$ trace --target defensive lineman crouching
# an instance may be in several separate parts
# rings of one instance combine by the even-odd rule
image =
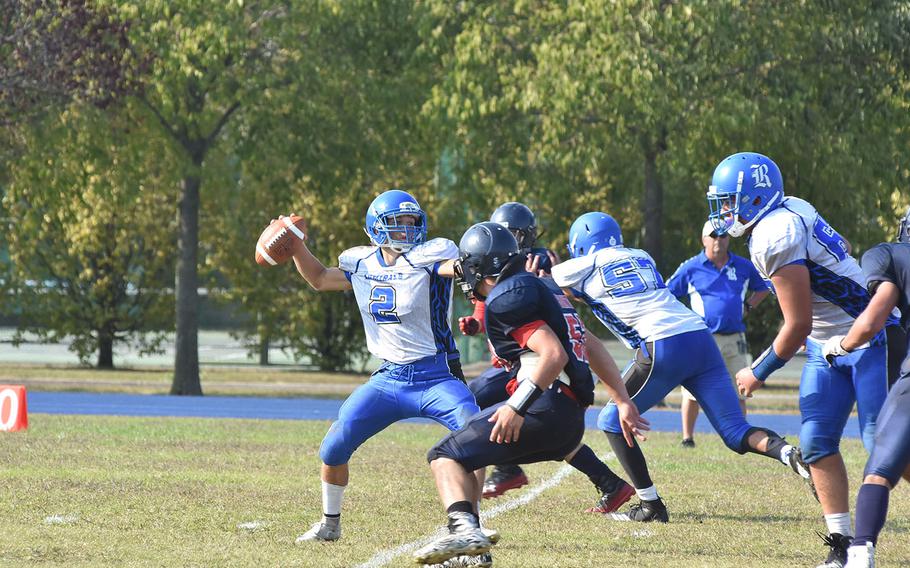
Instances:
[[[485,323],[489,340],[497,356],[506,361],[521,361],[518,386],[508,400],[481,411],[469,420],[465,427],[445,437],[429,451],[428,458],[442,502],[448,514],[449,533],[415,552],[416,561],[427,564],[439,563],[458,555],[478,555],[489,551],[492,544],[480,529],[471,498],[472,471],[493,464],[522,464],[563,459],[579,447],[584,429],[584,409],[593,402],[593,379],[584,355],[584,329],[577,322],[577,315],[569,302],[560,305],[550,288],[538,278],[524,269],[525,258],[521,255],[515,238],[503,226],[493,223],[480,223],[470,228],[462,237],[456,273],[465,283],[464,288],[486,303]],[[638,421],[627,426],[630,435],[638,435],[647,425]]]

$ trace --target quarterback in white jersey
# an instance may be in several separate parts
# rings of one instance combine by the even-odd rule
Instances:
[[[739,453],[751,452],[771,457],[793,467],[791,460],[799,451],[769,429],[753,427],[746,421],[721,354],[703,319],[680,303],[667,288],[651,257],[645,251],[623,247],[619,225],[606,213],[592,212],[581,216],[572,225],[569,235],[569,249],[572,259],[553,267],[552,275],[556,283],[587,303],[600,321],[628,346],[635,349],[634,357],[623,373],[626,387],[640,412],[645,412],[677,386],[682,385],[692,393],[703,408],[709,420],[729,448]],[[668,513],[650,477],[644,457],[636,441],[633,446],[626,444],[621,431],[616,404],[608,404],[598,416],[598,427],[605,432],[613,450],[629,476],[641,501],[630,510],[628,518],[635,521],[668,521]]]
[[[848,418],[856,402],[861,435],[868,450],[872,447],[877,416],[887,394],[887,352],[884,333],[880,333],[863,346],[829,366],[822,354],[822,346],[829,337],[844,334],[871,299],[865,287],[862,271],[851,255],[847,241],[805,200],[784,196],[782,176],[778,167],[769,157],[749,151],[731,155],[717,165],[707,195],[710,208],[709,217],[718,233],[736,237],[748,235],[751,260],[762,277],[772,282],[785,321],[775,340],[752,365],[736,373],[741,394],[749,395],[764,384],[769,375],[784,365],[805,342],[807,355],[800,384],[801,442],[802,456],[814,479],[829,533],[825,540],[831,551],[821,567],[836,568],[843,566],[852,534],[849,511],[847,475],[838,445]]]
[[[361,313],[370,354],[384,361],[367,383],[356,389],[340,408],[338,418],[330,427],[321,444],[323,504],[323,519],[298,538],[297,542],[337,540],[341,535],[340,518],[342,495],[348,482],[350,457],[361,444],[394,422],[415,417],[431,418],[453,431],[459,429],[479,408],[464,381],[458,353],[448,321],[453,283],[453,260],[459,256],[454,242],[444,239],[426,240],[426,216],[412,196],[400,190],[389,190],[377,197],[368,208],[365,229],[374,245],[351,248],[340,255],[338,268],[327,268],[310,253],[302,239],[297,242],[293,258],[299,273],[317,290],[353,290]],[[478,480],[475,502],[479,500],[482,478]]]

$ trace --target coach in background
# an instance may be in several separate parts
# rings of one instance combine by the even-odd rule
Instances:
[[[731,377],[740,369],[751,365],[752,359],[747,350],[744,317],[768,295],[770,289],[749,260],[729,252],[730,236],[718,234],[709,220],[704,225],[702,231],[703,251],[680,265],[666,285],[677,298],[688,296],[691,309],[704,319],[720,350]],[[681,411],[683,436],[682,447],[694,447],[694,427],[699,411],[699,405],[695,398],[685,387],[681,387],[682,397]],[[746,412],[745,395],[738,395],[744,416]]]
[[[880,412],[876,427],[873,450],[864,470],[864,479],[856,500],[856,534],[848,552],[847,568],[874,568],[874,553],[877,540],[886,520],[890,492],[903,475],[907,477],[910,458],[910,359],[904,358],[899,378],[890,391]],[[867,307],[857,318],[847,334],[832,337],[825,343],[822,352],[829,364],[837,367],[841,359],[868,342],[881,331],[895,306],[901,311],[901,326],[905,332],[910,330],[910,207],[901,223],[896,243],[882,243],[870,249],[862,256],[862,265],[867,287],[872,297]]]

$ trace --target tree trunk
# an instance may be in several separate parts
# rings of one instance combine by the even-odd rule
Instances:
[[[270,365],[269,358],[270,341],[268,335],[261,335],[259,345],[259,364],[265,366]]]
[[[97,368],[102,369],[114,369],[113,358],[113,349],[114,339],[112,334],[103,331],[99,333],[98,348],[98,357]]]
[[[198,348],[198,222],[200,194],[202,153],[193,157],[194,170],[183,178],[179,208],[179,231],[178,254],[175,285],[176,325],[175,366],[171,394],[178,395],[202,395],[199,373]]]
[[[645,175],[644,201],[643,205],[644,221],[643,247],[654,259],[658,269],[662,269],[662,227],[663,205],[663,187],[657,169],[658,150],[649,147],[645,151],[644,171]]]

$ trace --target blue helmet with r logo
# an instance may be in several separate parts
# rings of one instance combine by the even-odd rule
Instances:
[[[707,194],[709,206],[709,219],[713,224],[718,235],[729,234],[734,237],[742,236],[746,230],[757,222],[769,212],[781,204],[784,196],[782,175],[777,165],[769,157],[753,152],[740,152],[727,157],[716,167]]]

